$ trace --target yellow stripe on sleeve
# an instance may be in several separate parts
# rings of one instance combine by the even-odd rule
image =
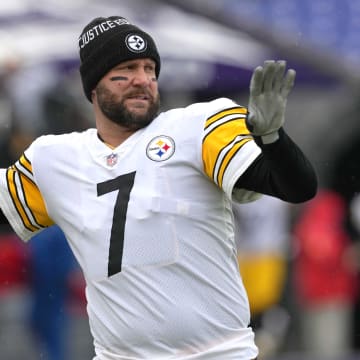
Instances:
[[[217,182],[220,187],[222,187],[223,177],[227,167],[231,160],[244,144],[253,139],[249,138],[243,138],[233,146],[232,146],[223,158],[219,167],[219,169],[217,173]]]
[[[9,193],[11,197],[18,214],[22,221],[25,228],[33,232],[34,232],[40,229],[39,228],[32,225],[26,213],[22,203],[19,197],[18,191],[15,183],[15,179],[16,171],[14,167],[9,167],[6,174],[7,176],[7,182]]]
[[[218,120],[230,115],[239,115],[242,117],[247,114],[247,109],[243,107],[236,107],[228,109],[227,109],[213,115],[206,120],[205,126],[205,130],[212,124]],[[249,132],[245,125],[244,131],[246,131],[246,133],[250,133]]]
[[[221,186],[223,177],[226,169],[229,163],[238,150],[247,142],[252,139],[246,126],[244,118],[235,118],[225,121],[221,118],[218,118],[217,122],[212,122],[213,126],[205,134],[203,141],[202,155],[205,173],[217,183]]]
[[[53,222],[48,215],[47,212],[44,201],[38,188],[34,182],[27,177],[20,173],[20,178],[23,189],[25,196],[25,200],[27,206],[31,212],[37,224],[41,227],[47,227],[53,225]]]
[[[28,170],[32,175],[32,167],[31,162],[27,159],[25,155],[24,154],[20,157],[19,162],[26,170]]]
[[[18,171],[14,165],[7,170],[7,181],[9,193],[11,197],[16,210],[23,223],[24,227],[30,231],[34,232],[44,227],[52,225],[53,223],[47,213],[44,202],[39,190],[34,182],[33,182],[26,176],[25,176]]]

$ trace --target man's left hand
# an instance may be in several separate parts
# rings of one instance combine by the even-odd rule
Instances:
[[[263,143],[270,143],[276,141],[278,137],[278,129],[283,126],[285,119],[285,113],[287,98],[294,84],[296,73],[292,68],[286,71],[286,61],[280,61],[266,60],[263,66],[258,66],[253,73],[250,84],[250,93],[248,109],[249,109],[249,116],[247,120],[249,129],[253,135],[262,137]]]

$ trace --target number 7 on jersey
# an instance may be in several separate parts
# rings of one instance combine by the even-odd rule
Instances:
[[[108,277],[120,272],[121,272],[124,240],[125,228],[128,204],[135,177],[136,172],[132,172],[127,174],[121,175],[113,179],[97,184],[97,197],[117,190],[118,194],[114,208],[111,232],[109,252],[108,263]]]

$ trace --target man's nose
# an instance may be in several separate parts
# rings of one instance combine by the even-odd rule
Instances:
[[[149,84],[151,80],[151,75],[147,73],[144,69],[138,69],[134,75],[133,82],[134,85],[138,85],[145,86]]]

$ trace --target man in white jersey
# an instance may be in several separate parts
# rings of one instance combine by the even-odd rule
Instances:
[[[78,133],[42,136],[34,141],[15,164],[1,171],[0,202],[3,211],[19,236],[25,241],[46,227],[56,223],[61,227],[84,273],[86,284],[87,307],[97,360],[144,359],[163,360],[248,360],[256,358],[258,352],[251,327],[248,300],[238,270],[231,201],[248,202],[265,193],[293,203],[306,201],[316,195],[317,181],[312,166],[282,128],[287,97],[294,81],[295,71],[286,69],[285,61],[269,61],[255,69],[251,82],[248,109],[225,98],[159,113],[160,104],[157,79],[160,71],[160,58],[154,41],[150,35],[117,15],[107,18],[96,18],[85,27],[79,39],[81,65],[80,70],[85,95],[93,106],[97,128]]]

